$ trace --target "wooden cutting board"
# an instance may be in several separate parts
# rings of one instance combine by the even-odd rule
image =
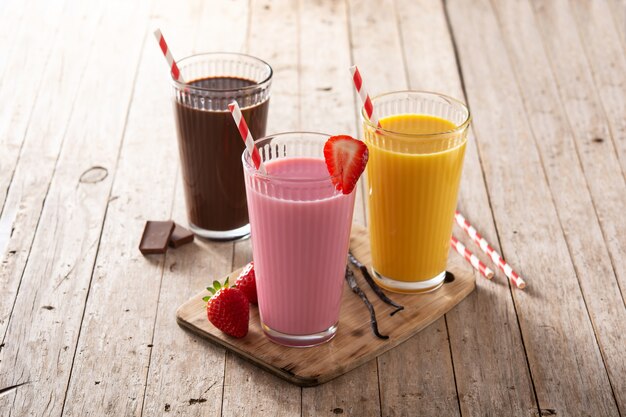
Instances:
[[[353,268],[359,287],[365,292],[375,308],[380,333],[388,335],[389,339],[383,340],[374,336],[371,329],[369,312],[362,300],[345,284],[337,335],[328,343],[313,348],[290,348],[275,344],[264,337],[259,320],[258,308],[251,305],[249,333],[244,339],[237,339],[226,335],[211,325],[206,316],[206,303],[201,300],[208,292],[202,291],[182,305],[177,312],[177,321],[181,326],[230,350],[266,370],[299,386],[313,386],[326,382],[347,372],[397,346],[439,318],[471,293],[475,287],[475,279],[471,268],[457,254],[451,254],[447,268],[456,278],[433,293],[409,295],[386,292],[389,297],[406,308],[402,311],[390,317],[393,308],[382,302],[369,287],[358,269]],[[366,265],[371,263],[367,231],[363,226],[353,225],[350,247],[356,258]],[[230,283],[235,281],[241,269],[230,273]]]

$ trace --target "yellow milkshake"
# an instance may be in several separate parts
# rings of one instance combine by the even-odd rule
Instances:
[[[466,144],[467,125],[469,121],[469,111],[466,125],[462,126],[440,117],[423,114],[396,114],[380,118],[382,128],[377,131],[365,121],[365,140],[369,149],[369,161],[367,166],[369,229],[373,266],[378,283],[388,289],[401,292],[423,292],[438,288],[443,282],[447,260],[451,233]]]

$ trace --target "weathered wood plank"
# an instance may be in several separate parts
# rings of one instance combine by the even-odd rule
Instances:
[[[610,13],[615,25],[615,28],[618,34],[623,48],[626,50],[626,0],[606,0],[611,11]]]
[[[536,406],[521,337],[510,292],[504,276],[500,274],[491,282],[476,274],[477,291],[446,316],[460,406],[461,415],[480,415],[488,408],[493,415],[523,415]],[[448,30],[443,2],[420,2],[419,6],[406,0],[399,0],[398,7],[409,83],[411,88],[438,91],[464,100],[464,97],[451,36]],[[487,239],[495,245],[498,241],[492,217],[475,138],[470,131],[459,198],[459,206]],[[455,229],[454,233],[479,255],[480,250],[470,244],[462,231]],[[429,396],[425,395],[423,403],[430,407]],[[439,332],[432,337],[443,337]],[[433,348],[427,344],[426,349]]]
[[[18,47],[17,42],[15,42],[15,38],[20,31],[22,20],[27,9],[32,6],[29,1],[4,0],[0,4],[0,22],[3,22],[0,26],[0,44],[3,45],[3,52],[0,56],[0,84],[2,83],[5,69],[8,62],[9,58]]]
[[[225,353],[223,349],[183,330],[176,323],[175,314],[178,307],[210,282],[228,273],[231,269],[232,253],[232,244],[216,243],[197,238],[194,243],[169,251],[166,257],[165,268],[161,285],[158,308],[154,331],[148,378],[142,415],[147,416],[161,415],[166,411],[174,415],[196,416],[219,415],[222,407],[222,394],[224,378]],[[173,219],[180,224],[187,224],[182,185],[180,180],[177,189]]]
[[[539,406],[565,415],[582,413],[606,415],[619,415],[588,314],[539,155],[535,146],[531,128],[512,64],[508,59],[508,53],[491,6],[488,2],[453,1],[446,4],[459,52],[468,99],[474,113],[474,125],[495,218],[504,255],[528,279],[529,285],[526,290],[513,292]]]
[[[0,209],[4,206],[6,195],[18,160],[33,108],[36,102],[40,87],[46,87],[41,85],[42,76],[51,53],[50,43],[56,39],[56,33],[62,19],[66,1],[62,0],[38,1],[31,6],[37,13],[26,13],[18,29],[17,34],[13,42],[15,46],[3,66],[8,79],[2,78],[0,85],[0,99],[2,103],[7,103],[0,108],[0,145],[3,149],[0,153]],[[16,94],[16,85],[20,86],[19,94]],[[2,46],[8,50],[10,46]],[[14,27],[9,23],[10,28]]]
[[[441,318],[401,346],[382,355],[378,360],[378,373],[382,415],[443,415],[458,415],[459,411],[445,323],[445,319]],[[399,5],[392,1],[386,1],[378,7],[369,7],[365,1],[350,1],[351,38],[354,61],[358,66],[372,95],[408,88],[408,78],[403,47],[403,36],[398,25],[398,19],[414,10],[421,9],[422,5],[415,2]],[[421,395],[425,392],[430,393],[437,392],[441,395]],[[407,362],[413,363],[416,367],[406,367]],[[438,332],[444,332],[441,337]],[[411,23],[411,30],[415,29]]]
[[[626,120],[624,116],[626,109],[626,75],[618,73],[620,68],[625,69],[623,53],[618,57],[607,57],[599,64],[614,68],[601,70],[598,65],[585,58],[585,52],[576,28],[576,22],[570,9],[561,3],[555,2],[545,4],[533,3],[534,14],[544,42],[548,59],[556,80],[564,112],[574,137],[579,156],[610,255],[610,259],[602,261],[612,263],[621,290],[622,298],[626,300],[626,245],[623,241],[626,231],[626,224],[622,219],[622,209],[626,204],[626,185],[624,181],[624,168],[626,144]],[[607,38],[607,47],[611,48],[612,40]],[[599,58],[600,52],[594,52],[593,58]],[[603,25],[594,18],[597,26]],[[594,82],[594,77],[600,78]]]
[[[351,416],[380,416],[380,406],[378,384],[377,360],[372,360],[358,368],[321,386],[312,388],[303,388],[302,417],[333,416],[342,415]]]
[[[417,335],[388,353],[379,358],[379,373],[382,415],[387,416],[460,416],[458,398],[454,380],[452,359],[449,348],[442,353],[441,348],[449,344],[445,318],[441,318]],[[441,389],[433,390],[433,386]]]
[[[41,82],[42,87],[38,93],[23,141],[22,156],[17,162],[0,221],[0,255],[4,259],[0,265],[0,292],[4,295],[0,299],[0,335],[4,337],[9,317],[28,258],[43,206],[65,135],[68,121],[73,111],[73,106],[84,69],[90,55],[84,51],[89,51],[97,28],[96,24],[102,13],[103,8],[79,3],[69,7],[64,14],[70,20],[60,28],[57,38],[50,47],[53,58],[48,61]],[[82,36],[77,38],[76,34],[81,32]]]
[[[579,59],[572,63],[571,72],[577,72],[579,63],[583,66],[587,65],[592,78],[593,88],[597,94],[602,112],[608,126],[609,134],[621,165],[622,173],[626,179],[626,34],[624,33],[626,21],[626,3],[622,3],[622,11],[616,13],[615,17],[621,20],[621,33],[613,23],[611,10],[608,4],[610,0],[598,1],[572,1],[566,2],[559,0],[555,5],[561,13],[567,16],[558,21],[571,23],[571,19],[575,22],[574,26],[567,26],[564,33],[553,32],[553,28],[545,28],[545,19],[539,19],[539,23],[545,32],[550,33],[557,38],[565,39],[570,43],[570,47],[579,54]],[[549,6],[544,17],[551,19],[555,9]],[[582,50],[575,39],[573,34],[577,34]],[[585,82],[585,75],[581,81]],[[626,284],[626,279],[621,283]],[[569,33],[573,33],[571,39]],[[554,40],[549,43],[553,44]]]
[[[66,133],[63,148],[41,217],[40,224],[24,274],[22,284],[23,291],[18,293],[12,317],[7,330],[4,347],[0,353],[0,386],[4,387],[26,382],[30,383],[0,397],[0,409],[13,415],[61,415],[86,297],[97,249],[124,126],[139,54],[148,14],[146,2],[109,2],[92,48],[100,53],[91,55]],[[79,182],[86,170],[100,165],[109,171],[106,177],[102,169],[91,170],[95,174],[102,174],[90,178],[92,182]],[[109,74],[116,74],[114,86],[110,81]]]
[[[301,102],[300,111],[301,129],[325,132],[331,134],[344,134],[357,135],[359,122],[356,117],[355,107],[360,107],[357,103],[348,69],[351,64],[351,52],[348,2],[339,2],[327,0],[313,2],[300,0],[300,68]],[[380,408],[376,360],[372,360],[362,366],[341,377],[320,386],[302,389],[302,416],[331,416],[343,410],[343,415],[352,416],[380,415]],[[365,215],[363,195],[364,190],[362,181],[358,185],[353,220],[361,224],[365,224]],[[358,383],[359,389],[354,389]]]
[[[626,299],[626,245],[623,238],[626,234],[626,223],[622,220],[623,208],[626,204],[625,182],[626,142],[626,79],[624,74],[619,74],[619,70],[626,70],[623,53],[613,57],[605,55],[602,62],[596,64],[586,57],[571,9],[565,2],[532,3],[535,17],[545,47],[548,60],[556,81],[562,106],[574,139],[587,183],[611,258],[602,261],[612,263],[621,289],[622,298]],[[610,45],[615,43],[609,36],[606,40],[609,51],[616,50]],[[600,58],[604,52],[594,52],[591,58]],[[597,48],[600,40],[590,34]],[[593,19],[596,26],[603,26],[597,19]],[[590,12],[586,19],[591,20],[594,13]],[[610,68],[600,70],[603,64]],[[598,31],[606,31],[598,27]]]
[[[151,365],[151,390],[145,389],[145,395],[159,395],[147,398],[152,411],[143,415],[157,415],[166,411],[192,413],[197,415],[219,412],[222,397],[207,394],[211,387],[221,390],[223,374],[223,351],[195,345],[192,337],[182,337],[182,330],[176,328],[172,314],[190,289],[171,280],[191,279],[197,285],[205,285],[207,278],[199,272],[207,268],[221,269],[225,261],[230,265],[232,248],[225,248],[203,255],[201,249],[210,248],[209,244],[194,245],[195,251],[181,249],[181,265],[193,266],[182,276],[175,273],[178,251],[168,252],[167,272],[163,271],[163,256],[142,257],[136,247],[145,219],[170,219],[178,163],[177,148],[167,71],[152,35],[148,31],[135,87],[116,179],[112,194],[121,197],[109,203],[102,241],[98,255],[96,271],[87,306],[78,349],[82,354],[75,361],[66,407],[66,415],[81,415],[86,412],[98,413],[102,404],[106,404],[109,415],[141,414],[148,366]],[[218,10],[213,9],[215,22],[202,19],[202,2],[197,2],[183,7],[158,1],[149,26],[167,28],[184,55],[194,53],[193,44],[209,35],[200,27],[211,27],[221,17]],[[159,293],[166,301],[159,315],[155,318]],[[101,384],[88,391],[83,390],[96,375]],[[153,369],[150,354],[158,340],[163,346],[157,348]],[[155,334],[155,325],[160,318],[165,333]],[[107,303],[99,303],[109,294],[121,294]],[[157,391],[161,383],[161,389],[175,385],[179,390]],[[129,321],[121,332],[117,324],[123,321]],[[204,372],[202,364],[211,364],[215,367]],[[193,262],[194,257],[207,257],[203,262]],[[122,275],[128,279],[110,279]],[[185,30],[190,26],[196,30]]]
[[[267,130],[267,134],[296,130],[299,126],[299,66],[298,7],[297,2],[285,0],[270,1],[255,0],[250,3],[249,23],[246,47],[246,52],[265,60],[273,67],[274,73]],[[300,415],[301,405],[301,389],[266,372],[232,354],[227,354],[226,358],[222,416],[256,415],[263,416],[293,416]],[[232,269],[244,265],[252,259],[251,240],[246,240],[235,243]]]
[[[626,186],[611,147],[593,141],[588,137],[594,133],[586,129],[574,129],[570,126],[580,122],[570,119],[559,99],[559,86],[552,72],[544,70],[551,66],[540,33],[534,25],[534,14],[528,2],[498,4],[496,8],[501,29],[521,91],[533,135],[538,149],[570,251],[585,301],[614,391],[621,408],[626,409],[626,357],[624,357],[626,312],[615,273],[626,273],[622,259],[626,253],[620,250],[621,241],[614,236],[626,234],[626,228],[614,207],[626,207]],[[602,228],[612,230],[605,235],[617,243],[609,246],[618,262],[615,272],[610,263],[611,256],[604,239]],[[545,18],[550,19],[552,27],[559,17],[546,13]],[[559,7],[557,13],[561,16],[566,14],[567,7]],[[573,30],[569,27],[559,25],[560,30]],[[612,167],[606,166],[610,160],[615,161]],[[560,37],[563,32],[558,31],[552,34]],[[599,151],[585,150],[599,146]]]

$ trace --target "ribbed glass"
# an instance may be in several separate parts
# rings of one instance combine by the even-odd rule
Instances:
[[[189,226],[195,233],[203,237],[215,239],[228,239],[241,237],[250,233],[243,175],[239,159],[245,147],[236,126],[228,110],[228,104],[235,100],[239,103],[253,137],[265,136],[272,76],[272,68],[262,60],[242,54],[228,53],[206,53],[181,59],[178,63],[183,81],[171,79],[182,172]]]
[[[370,240],[374,272],[379,284],[388,289],[401,292],[422,292],[439,288],[444,278],[450,239],[462,168],[470,116],[467,107],[458,101],[442,95],[427,92],[401,91],[374,97],[373,104],[383,128],[378,128],[363,115],[364,135],[370,154],[367,170],[368,188],[367,194]]]
[[[241,108],[257,105],[269,98],[273,70],[267,63],[257,58],[243,54],[231,53],[207,53],[195,55],[182,59],[177,63],[185,84],[172,79],[172,85],[174,89],[175,100],[197,109],[212,111],[228,111],[228,104],[236,100]],[[224,84],[214,88],[207,87],[203,88],[191,86],[187,83],[192,81],[210,77],[230,77],[249,80],[255,83],[244,88],[232,82],[232,85]]]
[[[325,342],[334,336],[337,329],[355,197],[355,192],[345,195],[333,186],[323,158],[323,147],[329,135],[297,132],[271,136],[255,142],[269,174],[263,176],[252,166],[247,150],[243,157],[260,315],[265,334],[276,343],[292,346],[310,346]]]

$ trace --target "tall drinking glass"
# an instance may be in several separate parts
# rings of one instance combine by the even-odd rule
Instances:
[[[369,149],[369,161],[367,167],[370,244],[375,278],[380,285],[392,291],[410,293],[431,291],[440,287],[444,281],[450,239],[470,120],[469,109],[458,100],[436,93],[409,91],[400,91],[373,97],[373,104],[382,127],[378,128],[362,113],[365,140]]]
[[[265,135],[272,75],[272,68],[263,61],[247,55],[231,53],[208,53],[187,57],[177,62],[185,83],[172,79],[175,112],[182,172],[189,225],[192,231],[200,236],[215,239],[231,239],[248,235],[250,230],[246,203],[244,182],[239,160],[244,146],[227,106],[234,100],[238,101],[251,132],[257,138]]]
[[[323,147],[329,135],[305,132],[294,132],[271,136],[255,141],[267,171],[265,176],[253,167],[248,151],[243,152],[243,161],[256,276],[259,308],[263,330],[269,339],[282,345],[303,347],[316,345],[332,339],[337,329],[355,197],[355,192],[345,195],[333,186],[323,155]]]

